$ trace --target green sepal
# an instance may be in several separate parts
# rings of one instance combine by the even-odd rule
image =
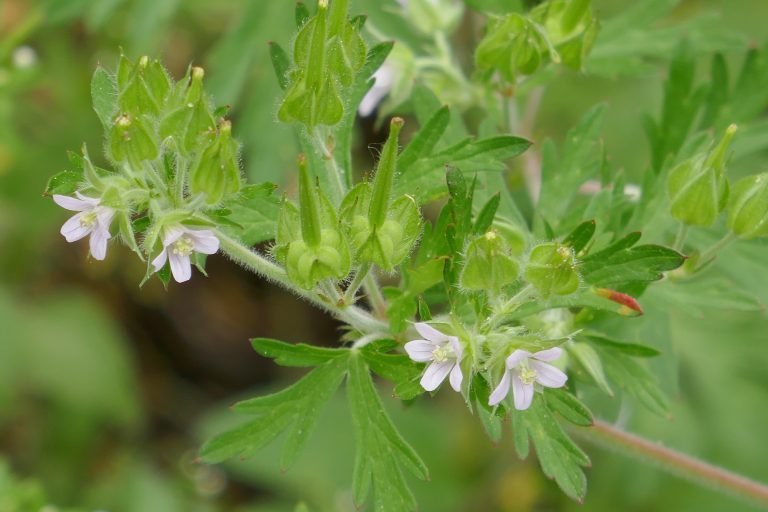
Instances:
[[[750,239],[768,236],[768,172],[758,175],[748,176],[740,180],[734,185],[728,207],[728,227],[734,234],[743,239]]]
[[[525,279],[539,291],[545,298],[552,294],[561,295],[567,295],[576,291],[579,286],[579,276],[575,269],[575,259],[573,249],[567,246],[552,242],[535,246],[530,255],[524,274]]]
[[[238,148],[237,143],[231,138],[231,125],[229,121],[224,121],[220,127],[218,135],[200,154],[191,169],[189,177],[189,189],[192,194],[204,194],[206,203],[210,205],[218,203],[225,195],[238,192],[241,185],[240,171],[237,156]]]
[[[138,166],[141,161],[148,160],[153,160],[158,157],[159,151],[150,126],[140,117],[132,117],[128,115],[121,115],[113,125],[109,137],[109,145],[112,158],[118,162],[127,161],[134,165]]]
[[[513,83],[518,76],[531,75],[538,69],[549,53],[549,45],[540,28],[531,20],[517,13],[510,13],[504,17],[492,21],[485,36],[478,45],[475,54],[475,60],[478,70],[492,72],[497,70],[506,81]]]
[[[482,290],[497,293],[505,286],[514,283],[520,274],[520,266],[517,260],[509,255],[509,250],[504,241],[495,231],[489,231],[483,235],[472,240],[466,247],[464,259],[464,265],[460,275],[459,283],[462,288],[470,290]]]

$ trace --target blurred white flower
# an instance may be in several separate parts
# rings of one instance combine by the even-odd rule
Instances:
[[[12,61],[15,67],[19,69],[25,69],[34,66],[37,62],[37,53],[31,46],[20,46],[15,49],[12,54]]]
[[[420,383],[425,390],[432,391],[436,389],[450,373],[450,384],[455,391],[460,392],[463,376],[460,366],[463,349],[457,337],[447,335],[435,329],[426,323],[415,323],[415,328],[424,339],[419,339],[408,342],[404,347],[410,358],[417,362],[431,362],[425,371]]]
[[[524,410],[530,407],[534,396],[534,384],[538,383],[545,387],[556,388],[564,386],[567,380],[567,375],[557,368],[545,362],[557,360],[562,354],[562,349],[558,347],[533,353],[523,350],[515,350],[506,360],[504,374],[498,386],[494,389],[489,398],[489,405],[494,406],[501,402],[508,395],[511,383],[514,400],[514,405],[517,410]]]
[[[219,248],[219,240],[211,230],[194,230],[180,225],[165,229],[163,239],[163,250],[152,262],[155,272],[160,271],[169,260],[172,275],[178,283],[188,281],[191,277],[191,253],[196,252],[209,255],[217,252]]]
[[[102,260],[106,257],[107,242],[111,236],[109,228],[115,213],[113,209],[100,204],[100,199],[88,197],[76,192],[77,198],[61,195],[54,195],[53,200],[60,206],[68,210],[78,212],[64,223],[60,231],[68,242],[74,242],[90,235],[90,254],[97,260]]]
[[[358,112],[361,117],[367,117],[371,115],[379,104],[389,93],[392,88],[395,81],[395,72],[393,66],[386,61],[373,75],[375,81],[373,86],[365,95],[358,108]]]

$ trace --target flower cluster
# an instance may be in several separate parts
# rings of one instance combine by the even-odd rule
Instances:
[[[551,388],[560,388],[566,384],[567,376],[564,372],[549,363],[560,358],[564,351],[559,346],[532,353],[522,349],[515,349],[505,360],[504,370],[500,381],[489,397],[489,406],[496,406],[506,399],[511,388],[515,410],[527,410],[533,401],[536,384]],[[428,363],[420,382],[421,386],[428,391],[435,391],[450,374],[449,383],[455,391],[460,392],[463,379],[462,369],[464,348],[458,337],[446,334],[425,323],[415,323],[414,327],[423,339],[415,339],[405,344],[404,348],[413,362]]]

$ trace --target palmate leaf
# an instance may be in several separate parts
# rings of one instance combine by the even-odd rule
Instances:
[[[356,454],[353,479],[353,491],[354,499],[357,504],[363,504],[373,488],[374,511],[379,512],[408,512],[416,509],[415,499],[406,482],[403,468],[421,479],[427,479],[428,469],[411,446],[403,439],[390,420],[373,385],[368,366],[364,358],[358,353],[353,352],[349,358],[348,397],[356,439]]]
[[[562,398],[569,393],[563,393],[547,399],[545,404],[544,396],[537,394],[530,408],[524,411],[513,411],[511,417],[516,451],[521,458],[526,458],[530,450],[529,439],[533,441],[541,468],[545,475],[553,479],[568,496],[581,502],[586,494],[587,482],[582,468],[590,466],[590,459],[565,433],[550,410],[551,405],[570,412],[568,419],[575,419],[582,424],[591,424],[591,416],[583,406],[575,407],[576,402]]]
[[[226,230],[247,245],[251,245],[274,238],[276,233],[277,220],[280,208],[280,201],[274,194],[276,186],[270,183],[263,183],[256,185],[248,185],[243,188],[237,198],[225,203],[220,220],[227,224]]]
[[[255,418],[208,441],[201,449],[202,460],[213,463],[218,462],[237,456],[250,456],[283,433],[288,432],[281,458],[281,466],[286,469],[294,462],[299,452],[308,439],[322,408],[328,401],[341,383],[347,370],[348,351],[342,351],[313,370],[296,383],[276,393],[240,402],[232,406],[235,411],[256,416]],[[283,361],[290,361],[290,356],[283,355]]]
[[[602,250],[584,257],[577,267],[584,281],[596,286],[618,289],[622,289],[632,285],[643,284],[660,279],[664,272],[676,269],[685,262],[685,257],[672,249],[656,245],[635,245],[641,237],[640,233],[635,232],[628,235]]]

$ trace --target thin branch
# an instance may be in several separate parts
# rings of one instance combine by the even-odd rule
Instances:
[[[724,469],[619,429],[601,420],[597,420],[590,429],[580,429],[579,433],[594,443],[656,466],[665,471],[696,484],[715,490],[720,490],[736,498],[768,508],[768,486]]]

